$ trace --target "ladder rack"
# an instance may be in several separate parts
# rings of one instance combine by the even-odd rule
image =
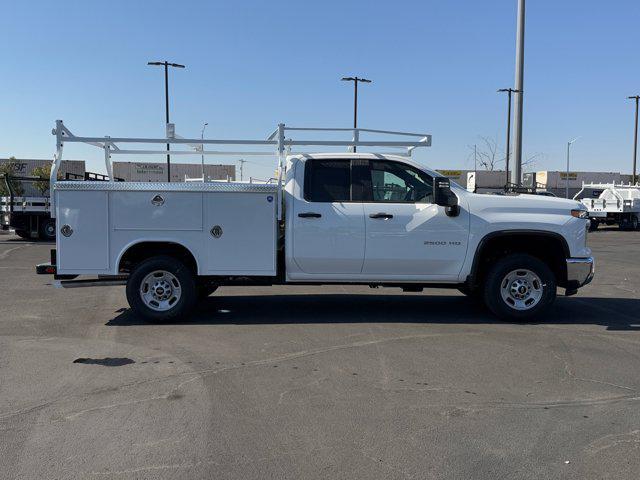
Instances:
[[[115,155],[189,155],[216,156],[278,156],[278,185],[280,190],[282,183],[282,176],[285,156],[294,153],[295,148],[315,147],[347,147],[351,149],[358,147],[381,147],[399,149],[396,155],[410,156],[415,148],[431,146],[431,134],[357,128],[311,128],[289,127],[282,123],[265,139],[187,139],[175,134],[175,126],[167,123],[166,138],[122,137],[101,136],[103,137],[76,136],[65,126],[62,120],[57,120],[52,134],[56,136],[56,149],[50,179],[52,193],[56,182],[65,143],[82,143],[103,149],[107,175],[113,181],[113,171],[111,157]],[[301,132],[321,134],[349,134],[350,139],[340,139],[336,140],[305,138],[295,139],[290,137]],[[184,145],[191,148],[171,151],[151,148],[148,145]],[[262,148],[262,150],[207,150],[205,146],[238,148],[239,147]],[[147,148],[136,148],[136,146],[147,144]],[[120,144],[129,144],[129,148],[123,148]]]

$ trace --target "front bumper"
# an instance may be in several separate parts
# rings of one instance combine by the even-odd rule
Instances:
[[[567,271],[567,281],[566,290],[573,291],[591,282],[595,272],[595,261],[593,257],[588,257],[584,258],[570,258],[566,259]]]

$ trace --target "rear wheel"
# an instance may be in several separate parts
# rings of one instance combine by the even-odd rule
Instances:
[[[639,221],[637,216],[636,215],[632,215],[631,218],[631,222],[630,224],[631,230],[638,230],[639,228]]]
[[[148,320],[155,322],[163,322],[181,319],[187,316],[194,306],[196,299],[196,288],[195,277],[192,271],[180,261],[175,258],[167,256],[158,256],[147,259],[135,266],[128,279],[126,289],[128,303],[134,311]]]
[[[599,223],[598,221],[594,219],[590,219],[589,231],[596,231],[598,228]]]
[[[44,220],[40,223],[39,234],[39,238],[43,240],[51,241],[56,239],[56,228],[55,219],[49,218]]]
[[[547,309],[556,298],[556,282],[555,275],[545,263],[535,257],[525,254],[511,254],[496,262],[489,271],[485,279],[484,301],[488,308],[501,319],[521,321],[532,319],[539,315]]]

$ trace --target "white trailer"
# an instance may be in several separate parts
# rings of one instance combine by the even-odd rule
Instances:
[[[600,224],[612,225],[617,224],[621,230],[640,230],[640,185],[605,183],[583,183],[582,188],[574,198],[579,199],[587,208],[591,224],[590,225],[591,230],[597,229]]]

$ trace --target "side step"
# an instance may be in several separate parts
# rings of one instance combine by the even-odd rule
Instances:
[[[53,285],[57,288],[73,288],[90,287],[113,286],[126,285],[128,276],[106,276],[103,278],[91,279],[69,280],[55,280]]]

